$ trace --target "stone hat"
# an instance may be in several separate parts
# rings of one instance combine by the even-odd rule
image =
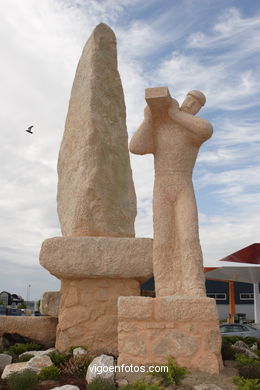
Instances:
[[[204,106],[206,101],[206,99],[205,95],[201,92],[197,90],[193,90],[189,92],[188,92],[187,96],[191,95],[193,97],[197,99],[202,106]]]

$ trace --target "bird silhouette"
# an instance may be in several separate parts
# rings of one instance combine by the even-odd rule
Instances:
[[[31,134],[33,134],[32,130],[33,126],[32,124],[31,126],[29,126],[27,130],[24,130],[27,132]]]

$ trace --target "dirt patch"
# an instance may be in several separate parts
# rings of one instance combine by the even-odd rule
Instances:
[[[200,384],[215,384],[225,390],[233,390],[236,388],[232,381],[234,376],[238,375],[237,369],[235,367],[235,361],[227,361],[222,371],[218,374],[208,374],[198,371],[193,371],[183,380],[183,384],[192,386]]]

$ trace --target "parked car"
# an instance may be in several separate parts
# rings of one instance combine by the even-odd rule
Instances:
[[[231,336],[250,337],[254,337],[260,339],[260,330],[256,329],[253,327],[247,324],[221,324],[220,327],[220,331],[222,336]]]

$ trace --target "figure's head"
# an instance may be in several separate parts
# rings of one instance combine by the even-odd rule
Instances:
[[[193,90],[189,92],[188,93],[183,103],[182,102],[181,111],[183,111],[189,113],[193,115],[197,114],[201,108],[205,104],[206,100],[205,96],[202,92],[195,90]]]

